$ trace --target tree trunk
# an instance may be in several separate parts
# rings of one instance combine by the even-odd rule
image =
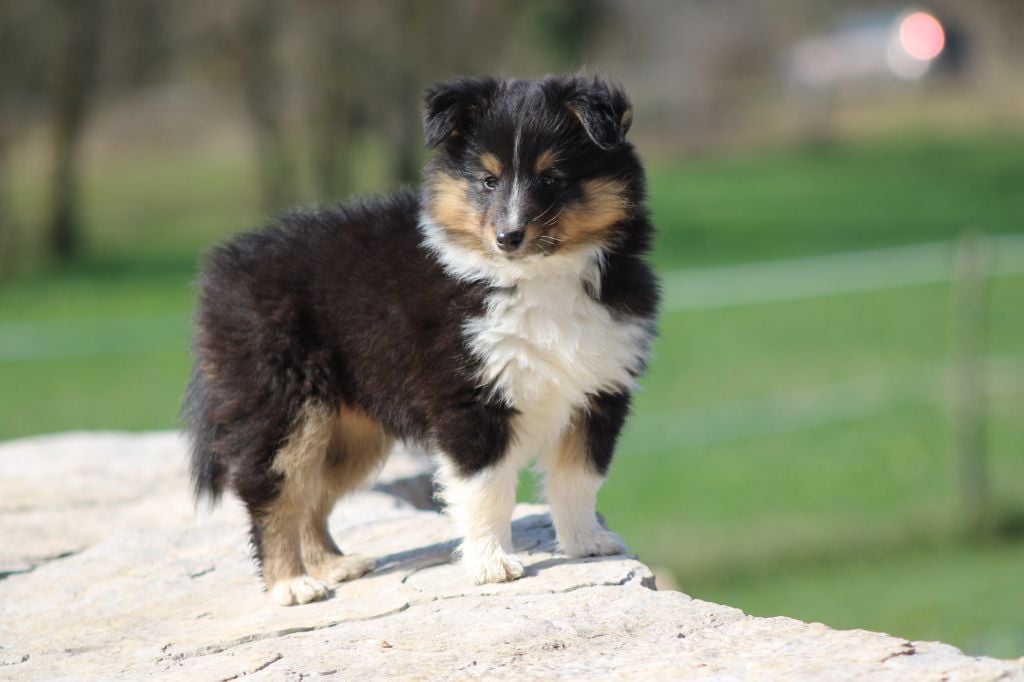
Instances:
[[[102,40],[102,0],[61,0],[57,5],[60,15],[59,20],[63,33],[53,70],[53,130],[54,160],[51,211],[48,242],[51,253],[64,263],[78,254],[82,241],[78,199],[78,167],[80,140],[97,84],[96,78]]]
[[[238,24],[241,85],[246,105],[254,127],[263,203],[268,212],[278,211],[294,201],[295,195],[291,164],[285,138],[285,110],[280,71],[275,52],[278,42],[279,28],[282,18],[279,4],[265,0],[249,2]]]
[[[976,233],[968,233],[961,238],[958,249],[953,312],[953,359],[954,363],[953,412],[954,446],[958,463],[959,483],[965,526],[971,533],[982,534],[989,530],[991,518],[990,487],[987,471],[986,442],[986,396],[987,282],[990,256],[984,239]]]
[[[436,38],[428,25],[431,17],[429,5],[415,0],[406,0],[397,4],[396,29],[400,38],[396,78],[398,114],[397,127],[392,146],[394,176],[396,181],[403,184],[418,184],[423,156],[422,127],[420,110],[421,96],[424,85],[424,72],[430,65],[432,58],[430,41]]]
[[[17,259],[18,245],[18,235],[15,227],[13,215],[9,208],[9,203],[7,168],[8,136],[6,130],[0,129],[0,278],[1,280],[12,273]],[[0,122],[0,128],[4,123]]]

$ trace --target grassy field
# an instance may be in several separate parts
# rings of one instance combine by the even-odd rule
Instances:
[[[918,137],[911,135],[894,135],[849,146],[771,151],[753,155],[725,157],[681,163],[652,174],[650,185],[653,209],[661,228],[657,260],[665,267],[748,261],[921,242],[956,237],[967,228],[992,233],[1021,231],[1024,212],[1024,155],[1020,154],[1021,137]]]
[[[646,561],[672,570],[682,590],[764,615],[788,615],[841,627],[879,628],[905,637],[944,639],[979,654],[1024,655],[1024,541],[969,539],[959,534],[954,455],[951,450],[945,366],[949,357],[951,288],[936,284],[784,302],[666,313],[654,361],[601,502],[602,511]],[[0,438],[76,428],[172,428],[188,368],[187,343],[194,260],[199,249],[256,218],[244,159],[201,159],[154,168],[139,160],[100,167],[87,184],[91,249],[81,265],[60,274],[39,270],[0,287]],[[1024,232],[1024,158],[1018,153],[1024,138],[993,138],[891,139],[819,151],[774,151],[743,158],[693,160],[652,172],[652,205],[661,231],[656,260],[662,270],[949,239],[968,227],[994,232]],[[1005,276],[992,281],[988,346],[989,465],[996,501],[1013,514],[1024,493],[1024,276]],[[29,219],[41,191],[27,177],[19,194],[18,214]]]

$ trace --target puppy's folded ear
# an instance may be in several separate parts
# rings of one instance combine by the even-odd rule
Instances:
[[[627,97],[622,89],[597,76],[573,76],[566,85],[564,104],[580,123],[588,136],[600,149],[607,150],[621,145],[632,123],[632,107]]]
[[[473,120],[486,105],[497,88],[497,81],[491,78],[460,78],[435,84],[427,89],[424,100],[423,116],[426,144],[428,148],[434,148],[445,140],[466,130]]]

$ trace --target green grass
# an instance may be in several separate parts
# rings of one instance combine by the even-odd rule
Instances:
[[[748,612],[764,616],[784,615],[810,621],[822,621],[836,628],[866,628],[918,640],[936,640],[955,643],[969,652],[987,652],[1015,658],[1024,646],[1024,594],[1021,587],[1021,568],[1024,564],[1024,543],[1016,544],[924,547],[896,552],[879,552],[848,556],[842,561],[806,562],[766,576],[748,576],[726,581],[704,591],[702,598],[743,605]]]
[[[949,360],[951,289],[940,284],[781,303],[665,314],[651,367],[601,501],[601,510],[645,560],[673,571],[682,590],[764,615],[783,614],[840,626],[881,629],[906,637],[944,639],[974,652],[1016,657],[1024,653],[1024,591],[1019,580],[1024,544],[964,542],[958,532],[958,502],[943,367]],[[85,187],[90,246],[78,266],[61,274],[40,269],[0,286],[0,439],[70,429],[148,429],[173,427],[188,371],[187,339],[196,253],[228,233],[258,220],[252,176],[244,158],[206,156],[96,163]],[[965,227],[1024,232],[1024,158],[1017,152],[1024,138],[977,138],[888,140],[818,151],[782,150],[743,157],[693,160],[651,174],[652,207],[661,231],[655,260],[663,268],[785,257],[953,238]],[[987,353],[1002,362],[990,366],[989,463],[996,499],[1010,511],[1024,498],[1024,276],[993,281]],[[18,178],[16,213],[26,221],[39,216],[40,184],[28,173]]]
[[[652,210],[660,226],[658,263],[671,266],[727,262],[743,262],[824,252],[854,250],[951,238],[970,228],[992,233],[1024,231],[1024,156],[1019,151],[1024,138],[1017,136],[926,138],[894,135],[857,145],[769,152],[681,163],[651,175]]]
[[[26,278],[0,287],[0,414],[0,439],[68,429],[158,429],[174,427],[181,393],[188,374],[188,323],[193,293],[186,276],[175,274],[113,276],[76,274],[64,276]]]

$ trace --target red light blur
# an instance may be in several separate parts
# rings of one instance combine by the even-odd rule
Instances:
[[[933,16],[924,12],[914,12],[906,17],[900,24],[899,32],[900,42],[905,51],[911,56],[919,60],[928,61],[934,59],[942,52],[945,42],[945,35],[941,23]]]

